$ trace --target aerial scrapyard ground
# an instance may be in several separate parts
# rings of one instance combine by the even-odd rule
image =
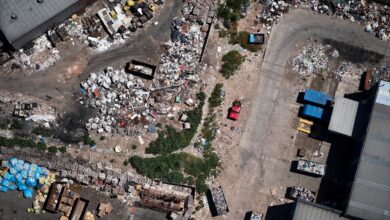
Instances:
[[[323,157],[312,159],[324,163],[329,151],[329,143],[319,143],[296,132],[297,116],[300,105],[296,101],[299,92],[309,87],[332,94],[356,92],[357,88],[356,82],[344,82],[324,75],[304,79],[293,70],[292,60],[309,44],[328,44],[339,52],[339,58],[328,58],[333,62],[329,71],[334,71],[342,60],[373,66],[389,63],[390,51],[389,44],[379,40],[373,36],[363,32],[359,26],[329,17],[314,15],[309,10],[295,9],[283,17],[278,25],[273,28],[266,47],[258,53],[242,52],[246,56],[246,60],[238,72],[228,80],[224,79],[218,71],[224,54],[233,48],[226,40],[218,37],[218,30],[212,29],[204,60],[208,65],[205,71],[204,92],[209,95],[217,82],[224,82],[225,102],[214,110],[216,114],[216,121],[219,127],[213,147],[220,157],[222,170],[218,177],[209,181],[210,185],[222,185],[230,210],[226,217],[217,217],[217,219],[242,219],[246,212],[251,210],[267,213],[268,219],[280,219],[290,211],[281,205],[292,202],[284,197],[286,188],[295,185],[302,185],[314,191],[318,191],[321,180],[290,172],[291,161],[295,159],[297,145],[305,145],[309,149],[315,145],[322,144]],[[85,79],[90,72],[94,72],[109,66],[121,66],[131,58],[142,59],[156,63],[162,51],[160,44],[168,39],[171,21],[179,12],[181,1],[171,2],[166,7],[168,16],[163,16],[158,27],[153,26],[138,35],[131,41],[136,43],[127,45],[123,48],[112,50],[91,58],[83,71],[76,77],[65,80],[63,76],[68,65],[73,62],[73,57],[66,58],[44,72],[34,73],[34,77],[22,77],[21,73],[17,74],[3,74],[0,83],[1,90],[13,93],[20,93],[41,98],[55,107],[59,112],[64,112],[65,125],[69,131],[84,125],[84,120],[94,112],[79,105],[75,100],[79,95],[78,81]],[[76,155],[83,155],[97,161],[116,159],[113,166],[122,166],[122,160],[127,159],[129,155],[102,155],[98,152],[83,151],[73,147],[70,152]],[[226,119],[227,110],[235,98],[243,100],[241,117],[236,123]],[[130,151],[130,143],[137,140],[114,137],[112,139],[96,141],[105,150],[110,151],[117,145],[127,145]],[[247,19],[242,19],[239,27],[248,31],[255,31],[249,21],[254,16],[250,14]],[[199,219],[212,219],[206,206],[193,216]],[[143,154],[144,147],[133,149],[136,154]],[[181,151],[196,153],[196,148]],[[205,106],[203,119],[208,111]],[[87,61],[80,55],[82,63]]]

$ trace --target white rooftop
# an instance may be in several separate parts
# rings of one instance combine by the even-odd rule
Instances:
[[[342,97],[336,97],[335,99],[335,103],[332,114],[328,129],[331,131],[341,134],[349,136],[352,136],[354,126],[357,112],[359,103],[356,101]]]

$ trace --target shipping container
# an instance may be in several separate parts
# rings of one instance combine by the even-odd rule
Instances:
[[[323,106],[329,105],[332,100],[332,97],[327,94],[310,89],[306,89],[305,92],[303,100],[306,102],[307,102],[318,105]]]
[[[309,104],[305,104],[303,108],[302,115],[303,116],[311,118],[320,119],[320,120],[324,119],[324,109],[320,107],[314,106]]]

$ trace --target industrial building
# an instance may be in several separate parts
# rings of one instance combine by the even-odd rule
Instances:
[[[329,220],[359,219],[376,220],[390,220],[390,83],[385,81],[381,81],[367,93],[364,99],[358,100],[354,100],[343,97],[336,97],[328,129],[331,132],[344,138],[350,138],[356,152],[350,152],[356,155],[350,162],[351,178],[350,182],[346,184],[346,196],[344,210],[335,210],[325,206],[303,201],[298,201],[295,206],[295,210],[293,214],[292,219],[306,220],[304,219]],[[365,113],[360,115],[359,111]]]
[[[48,0],[19,0],[15,1],[5,0],[0,0],[0,45],[8,46],[16,50],[25,46],[25,45],[41,35],[54,25],[62,22],[73,14],[86,7],[89,1],[85,0],[62,0],[58,1]]]

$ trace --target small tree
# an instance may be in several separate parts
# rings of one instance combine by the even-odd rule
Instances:
[[[224,55],[222,59],[223,63],[223,64],[220,71],[225,78],[227,79],[234,75],[235,71],[239,69],[241,65],[245,60],[245,56],[243,56],[237,51],[233,50]]]
[[[38,142],[37,144],[37,148],[40,150],[44,151],[48,148],[47,147],[46,143],[42,142]]]

